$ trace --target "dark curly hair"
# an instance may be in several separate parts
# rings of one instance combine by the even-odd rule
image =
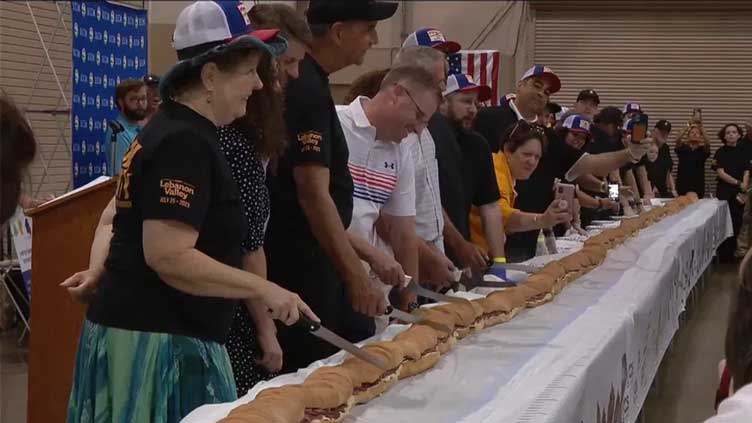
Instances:
[[[536,139],[540,141],[543,150],[545,150],[548,140],[543,126],[536,124],[532,124],[524,120],[520,120],[513,124],[509,125],[502,134],[500,143],[502,152],[504,148],[509,148],[511,152],[514,152],[530,140]]]
[[[728,123],[721,128],[718,133],[718,137],[721,142],[725,145],[726,144],[725,135],[726,130],[730,127],[734,127],[736,128],[739,135],[739,141],[743,137],[743,133],[740,126],[734,123]]]
[[[36,155],[37,144],[33,133],[26,119],[8,95],[0,89],[0,226],[13,215],[16,209],[21,192],[22,180],[28,167]]]
[[[286,135],[286,127],[284,122],[283,113],[282,99],[278,89],[278,70],[275,60],[268,54],[264,54],[261,58],[257,71],[264,88],[253,93],[247,102],[246,113],[243,117],[237,119],[231,124],[243,133],[248,140],[256,143],[257,150],[264,158],[275,159],[282,155],[287,145]]]

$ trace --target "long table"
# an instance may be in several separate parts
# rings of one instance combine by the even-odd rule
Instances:
[[[387,393],[363,406],[353,408],[346,422],[366,423],[428,421],[432,423],[479,422],[498,423],[635,421],[665,352],[679,325],[679,316],[684,309],[689,293],[711,261],[719,244],[733,232],[727,203],[714,200],[702,200],[679,213],[653,225],[610,252],[603,264],[571,284],[550,303],[523,311],[511,321],[479,332],[463,340],[432,369],[426,373],[400,382]],[[217,421],[238,405],[248,402],[265,388],[300,382],[318,366],[341,363],[345,353],[341,352],[304,369],[260,384],[236,402],[202,406],[184,419],[185,423]],[[391,325],[377,338],[389,339],[404,329],[404,325]]]

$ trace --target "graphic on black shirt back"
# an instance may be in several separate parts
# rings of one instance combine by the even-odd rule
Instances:
[[[132,187],[131,183],[132,173],[131,167],[134,157],[142,148],[137,137],[132,143],[126,152],[123,158],[122,165],[115,196],[116,200],[116,206],[123,208],[132,208]]]

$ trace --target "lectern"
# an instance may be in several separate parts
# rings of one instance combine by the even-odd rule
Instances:
[[[115,181],[109,180],[49,202],[25,213],[33,219],[32,253],[31,337],[30,335],[27,422],[35,423],[65,422],[68,401],[74,368],[78,341],[85,313],[86,306],[72,301],[66,290],[58,285],[69,276],[88,267],[89,253],[95,229],[102,211],[114,195]]]

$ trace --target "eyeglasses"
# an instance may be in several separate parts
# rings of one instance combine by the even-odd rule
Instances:
[[[417,113],[417,117],[419,121],[423,124],[427,125],[431,117],[425,113],[420,107],[410,92],[405,86],[399,85],[405,92],[412,102],[416,109]]]
[[[528,130],[536,132],[540,135],[545,136],[545,127],[536,123],[530,123],[524,120],[518,120],[513,129],[509,134],[508,139],[511,139],[518,129],[522,126],[522,130]]]

